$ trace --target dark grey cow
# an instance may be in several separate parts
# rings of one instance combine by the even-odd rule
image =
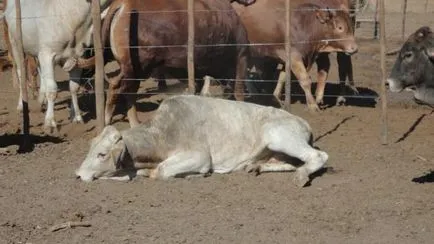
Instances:
[[[423,26],[411,35],[409,37],[402,47],[396,60],[388,80],[389,89],[393,92],[400,92],[405,89],[413,91],[415,100],[418,103],[426,104],[434,106],[434,52],[434,34],[430,28],[431,27]]]

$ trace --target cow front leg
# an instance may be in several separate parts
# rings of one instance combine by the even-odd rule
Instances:
[[[174,154],[158,165],[156,169],[151,170],[149,177],[155,179],[161,179],[165,180],[174,177],[185,177],[189,175],[199,174],[204,175],[209,173],[211,169],[212,162],[210,153],[205,151],[185,151],[178,153]]]
[[[54,64],[53,62],[55,54],[50,52],[41,52],[38,57],[40,64],[41,71],[40,75],[41,79],[41,84],[45,84],[45,96],[47,100],[47,108],[45,117],[44,126],[45,130],[51,133],[55,130],[57,130],[57,125],[54,116],[54,103],[57,96],[57,84],[54,78]]]
[[[211,97],[210,88],[211,81],[211,77],[207,75],[203,78],[204,80],[204,84],[201,90],[200,95],[203,96]]]
[[[312,94],[311,87],[312,82],[310,77],[303,62],[303,61],[299,55],[292,55],[291,62],[291,64],[292,70],[294,74],[299,81],[300,85],[304,92],[305,93],[306,101],[309,111],[313,112],[317,112],[320,111],[320,110]]]
[[[280,94],[282,93],[283,87],[286,81],[286,73],[285,71],[281,71],[279,74],[279,75],[275,89],[273,93],[273,95],[277,101],[281,104],[282,104],[282,102],[280,98]]]
[[[316,99],[316,103],[320,105],[324,103],[323,98],[324,98],[324,94],[326,83],[330,68],[330,60],[328,54],[329,53],[320,53],[317,58],[316,60],[317,68],[317,82],[315,95]]]

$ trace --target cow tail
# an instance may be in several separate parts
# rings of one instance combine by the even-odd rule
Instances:
[[[119,11],[122,6],[122,2],[118,1],[119,4],[110,6],[110,8],[103,22],[101,31],[102,35],[102,43],[103,47],[107,47],[106,46],[111,48],[110,38],[111,24],[115,15]],[[105,80],[109,81],[109,83],[118,83],[123,76],[123,73],[121,68],[121,72],[115,77],[109,78],[105,72],[104,71],[104,76]]]
[[[115,14],[119,9],[121,5],[114,5],[110,6],[108,11],[105,17],[102,21],[101,34],[101,39],[103,51],[105,51],[106,46],[110,47],[110,43],[107,45],[107,38],[109,37],[110,33],[110,26],[113,18]],[[91,68],[95,66],[95,56],[93,56],[87,59],[85,58],[79,58],[77,61],[77,66],[78,68],[87,69]],[[105,72],[104,71],[105,78],[107,81],[107,77]]]

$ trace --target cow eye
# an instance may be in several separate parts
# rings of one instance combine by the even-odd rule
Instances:
[[[412,52],[406,52],[405,54],[404,52],[404,57],[405,59],[409,59],[412,58],[413,54]]]
[[[101,159],[105,158],[106,154],[107,153],[98,153],[98,158],[102,158]]]

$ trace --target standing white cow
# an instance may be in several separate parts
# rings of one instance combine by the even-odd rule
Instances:
[[[82,56],[84,52],[84,45],[89,46],[92,41],[91,35],[92,31],[91,4],[89,0],[21,0],[22,26],[23,49],[25,53],[38,58],[40,69],[40,92],[46,94],[40,97],[40,101],[45,98],[47,103],[47,108],[44,125],[45,129],[53,129],[57,127],[54,115],[54,103],[57,96],[57,85],[54,79],[54,67],[56,64],[65,63],[64,69],[68,69],[68,65],[73,67],[69,61]],[[12,54],[15,60],[17,56],[16,35],[16,14],[14,1],[7,1],[6,8],[4,14],[8,26],[9,36],[11,43]],[[106,9],[111,0],[99,0],[102,6],[102,10]],[[78,86],[74,82],[70,81],[70,91],[77,90]],[[20,67],[22,64],[16,62],[18,77],[21,81]],[[78,108],[74,107],[78,116],[75,120],[81,121],[81,117],[78,112]],[[72,76],[77,74],[77,70],[71,70],[70,75]],[[17,109],[22,109],[21,98]],[[74,105],[79,105],[74,101]]]
[[[309,180],[309,175],[322,168],[328,158],[328,153],[315,149],[309,144],[312,137],[311,129],[308,123],[301,118],[279,109],[254,104],[215,98],[187,95],[178,95],[164,100],[156,111],[154,117],[149,121],[136,127],[121,131],[112,126],[105,127],[101,134],[92,140],[90,150],[80,168],[76,171],[76,175],[84,181],[91,181],[98,178],[106,178],[121,180],[129,180],[129,175],[121,176],[119,169],[140,169],[136,172],[153,178],[166,179],[170,177],[183,176],[194,174],[221,173],[227,173],[237,170],[254,167],[258,161],[269,160],[264,163],[256,165],[259,172],[274,171],[291,171],[296,170],[295,183],[300,187],[305,185]],[[279,153],[297,158],[305,162],[303,166],[297,168],[283,161],[276,161],[273,156]]]

